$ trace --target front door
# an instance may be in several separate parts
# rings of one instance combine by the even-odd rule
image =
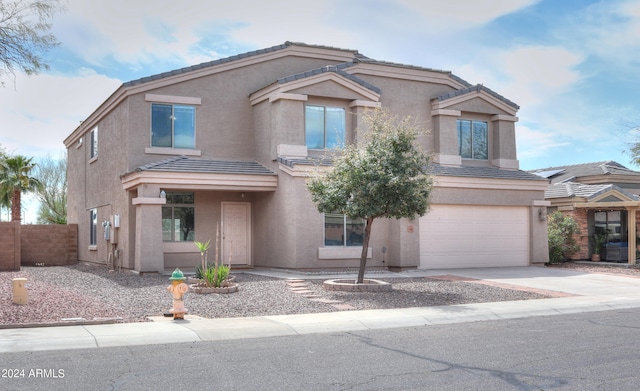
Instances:
[[[251,212],[250,203],[244,202],[222,202],[222,262],[228,264],[230,259],[232,265],[251,265]]]

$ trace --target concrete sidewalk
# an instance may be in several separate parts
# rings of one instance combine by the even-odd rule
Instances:
[[[595,274],[543,267],[521,267],[517,268],[494,268],[415,271],[400,273],[390,273],[394,278],[413,277],[453,276],[468,279],[475,279],[501,286],[508,285],[525,289],[559,292],[561,297],[547,299],[396,309],[349,311],[296,315],[285,315],[239,318],[207,319],[191,316],[181,321],[161,317],[153,318],[154,322],[3,329],[0,330],[0,352],[11,352],[70,349],[192,342],[280,336],[404,327],[410,327],[576,313],[640,307],[640,278],[617,275]],[[331,275],[309,275],[267,270],[257,271],[253,273],[283,278],[310,279],[329,279]],[[386,278],[386,274],[377,273],[367,276],[373,278]],[[351,278],[348,274],[340,278]]]

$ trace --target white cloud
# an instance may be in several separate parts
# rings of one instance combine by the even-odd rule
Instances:
[[[552,104],[558,96],[565,93],[575,87],[584,77],[577,68],[584,60],[584,56],[561,47],[555,46],[522,46],[508,50],[500,49],[491,51],[491,56],[486,56],[482,63],[477,61],[461,66],[454,72],[473,84],[481,83],[514,101],[522,107]]]
[[[0,115],[3,120],[2,130],[0,134],[0,144],[10,152],[32,157],[50,155],[56,157],[64,150],[63,140],[111,94],[120,86],[120,81],[96,74],[90,70],[84,70],[80,75],[73,77],[54,76],[45,74],[29,77],[17,75],[15,88],[7,87],[0,89]]]
[[[529,159],[543,156],[555,150],[558,151],[569,146],[570,142],[565,140],[563,141],[555,134],[532,129],[524,125],[516,125],[516,138],[518,155],[519,159]]]
[[[398,0],[398,3],[403,4],[419,14],[424,20],[424,25],[430,25],[438,29],[444,29],[448,33],[457,30],[464,30],[474,28],[492,21],[502,16],[515,12],[539,2],[540,0],[505,0],[501,1],[489,0],[477,0],[473,1],[463,0],[450,0],[446,1],[438,0]]]
[[[640,49],[640,2],[633,0],[631,1],[618,1],[598,2],[577,13],[561,28],[557,30],[558,39],[563,40],[589,54],[596,56],[606,64],[605,72],[615,69],[625,69],[638,66],[638,58],[637,54]]]

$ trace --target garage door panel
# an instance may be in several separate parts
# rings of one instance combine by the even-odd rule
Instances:
[[[514,266],[528,266],[529,250],[528,207],[465,206],[434,205],[428,214],[420,218],[420,260],[421,268],[449,268],[472,267]]]

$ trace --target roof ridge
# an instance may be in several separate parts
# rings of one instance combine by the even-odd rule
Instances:
[[[164,78],[209,67],[242,59],[285,49],[292,46],[298,46],[351,52],[355,59],[366,60],[369,58],[352,49],[345,49],[334,47],[319,45],[315,45],[298,42],[287,41],[282,44],[276,45],[266,48],[258,49],[197,64],[176,69],[156,74],[151,75],[136,79],[123,83],[123,87],[129,87]]]
[[[614,163],[615,164],[621,168],[628,168],[614,161],[610,160],[607,161],[591,162],[571,164],[569,165],[555,166],[551,167],[537,168],[532,170],[528,170],[528,171],[535,172],[546,171],[556,169],[566,169],[571,167],[584,166],[598,166],[610,163]]]

